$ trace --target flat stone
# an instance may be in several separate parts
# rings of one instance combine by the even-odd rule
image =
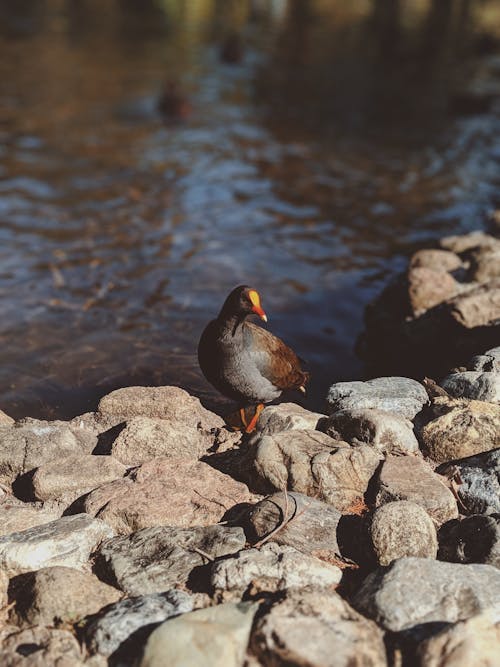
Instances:
[[[379,565],[388,565],[393,561],[401,557],[410,556],[429,558],[436,558],[438,547],[436,529],[432,520],[422,507],[412,502],[406,501],[395,501],[383,505],[376,510],[372,520],[370,532],[373,546]]]
[[[345,512],[362,502],[369,482],[379,465],[381,456],[374,448],[364,445],[353,447],[342,441],[336,441],[324,434],[317,431],[291,430],[269,436],[263,436],[256,447],[254,467],[259,477],[270,489],[281,491],[285,488],[319,498],[331,504],[341,512]]]
[[[378,490],[376,498],[377,507],[391,501],[402,500],[407,500],[417,504],[424,508],[432,519],[439,525],[458,516],[457,502],[453,494],[438,474],[434,473],[428,464],[419,458],[411,456],[398,457],[394,456],[388,456],[382,466],[378,483]]]
[[[305,588],[309,586],[317,588],[329,588],[334,587],[339,583],[343,572],[337,567],[310,556],[305,555],[292,547],[279,545],[272,543],[266,543],[259,549],[249,549],[241,551],[232,557],[215,562],[212,568],[211,583],[216,592],[232,592],[242,596],[250,586],[261,591],[269,591],[273,592],[289,589]]]
[[[117,460],[110,456],[97,456],[82,453],[63,457],[44,464],[36,469],[31,480],[31,488],[36,499],[43,501],[56,499],[63,500],[69,504],[81,496],[106,483],[122,477],[126,471],[126,467]]]
[[[356,609],[374,620],[385,629],[395,632],[406,630],[425,623],[453,623],[470,617],[490,607],[500,599],[500,571],[488,565],[447,563],[425,558],[410,558],[396,559],[388,568],[379,569],[368,576],[355,596],[353,603]]]
[[[441,474],[450,474],[457,473],[460,480],[457,492],[461,506],[469,514],[487,514],[500,513],[500,449],[455,461],[451,464],[445,464],[437,469]]]
[[[414,316],[418,316],[433,307],[451,298],[461,291],[461,285],[454,279],[452,275],[445,270],[441,269],[433,269],[426,267],[415,267],[408,270],[408,295],[411,309]]]
[[[439,532],[439,558],[446,561],[462,563],[484,563],[500,568],[500,514],[490,515],[475,515],[459,520],[455,520],[448,522],[442,526]]]
[[[372,667],[386,667],[387,663],[382,631],[371,621],[358,614],[347,602],[334,592],[317,591],[286,591],[285,596],[275,603],[269,612],[259,618],[252,634],[251,646],[261,665],[290,665],[305,667],[351,667],[364,665]]]
[[[410,263],[410,269],[422,267],[437,270],[453,271],[463,266],[463,263],[460,257],[453,252],[447,250],[437,249],[421,249],[413,254]]]
[[[484,611],[443,630],[420,644],[417,650],[418,667],[461,667],[477,665],[483,667],[497,667],[498,663],[500,640],[500,604],[495,604],[492,608]]]
[[[202,462],[183,459],[157,458],[146,463],[123,479],[102,486],[89,494],[83,504],[84,511],[103,520],[110,525],[117,534],[126,534],[144,528],[163,525],[174,525],[180,527],[213,525],[218,522],[228,509],[239,503],[252,502],[255,498],[244,484]]]
[[[347,442],[352,445],[369,444],[381,452],[395,454],[418,453],[419,449],[418,442],[413,431],[413,424],[410,420],[393,413],[371,408],[363,409],[347,409],[334,412],[325,422],[322,430],[335,439],[339,439]]]
[[[32,571],[45,567],[60,565],[83,570],[88,569],[88,560],[91,553],[102,541],[113,536],[113,532],[110,527],[100,520],[94,519],[85,514],[80,514],[73,516],[67,516],[34,528],[0,537],[0,568],[5,569],[10,576]]]
[[[245,544],[245,536],[242,528],[221,526],[197,527],[186,529],[164,526],[142,529],[128,536],[115,538],[104,543],[100,549],[100,564],[115,580],[120,588],[130,595],[137,595],[162,592],[174,587],[185,585],[193,569],[209,561],[200,551],[214,558],[234,553],[242,549]]]
[[[500,403],[500,372],[463,371],[448,375],[441,383],[441,386],[452,396],[456,398],[464,398],[473,399],[495,403]]]
[[[459,401],[451,402],[445,397],[434,399],[434,409],[442,409],[441,414],[420,429],[420,439],[430,458],[437,462],[442,463],[474,455],[500,447],[500,406],[482,401]]]
[[[255,430],[250,439],[250,445],[257,441],[264,435],[270,435],[284,431],[293,430],[312,430],[317,429],[322,422],[326,419],[326,415],[319,413],[309,411],[294,403],[282,403],[277,405],[273,405],[265,407],[260,416]]]
[[[373,408],[398,414],[412,420],[428,401],[428,396],[423,386],[415,380],[403,377],[381,377],[365,382],[357,381],[336,383],[330,387],[327,399],[330,409],[330,414],[339,410],[352,409]]]
[[[66,630],[38,626],[28,629],[2,632],[0,639],[0,664],[5,667],[83,667],[85,663],[84,656],[77,640],[72,633]]]
[[[117,651],[124,642],[134,635],[134,642],[138,643],[138,633],[142,628],[141,640],[151,632],[151,625],[163,622],[172,617],[192,611],[193,605],[193,597],[184,592],[177,590],[172,590],[162,593],[144,595],[123,600],[112,605],[86,628],[85,634],[88,647],[92,652],[108,656]]]
[[[30,627],[36,625],[54,626],[61,622],[72,624],[91,614],[95,614],[103,607],[117,601],[121,596],[120,591],[100,581],[93,574],[81,572],[73,568],[57,566],[42,569],[20,575],[13,581],[13,600],[16,604],[10,615],[11,621],[21,627]]]
[[[140,667],[183,667],[199,665],[205,667],[241,667],[244,660],[254,616],[258,605],[251,603],[229,603],[198,610],[167,621],[158,627],[150,636],[146,645]]]
[[[18,532],[48,523],[59,518],[61,513],[57,510],[37,507],[28,504],[24,504],[19,501],[13,502],[6,500],[0,504],[0,536]]]

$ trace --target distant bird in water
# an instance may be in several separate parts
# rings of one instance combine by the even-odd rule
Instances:
[[[158,100],[158,110],[166,120],[175,121],[186,119],[192,112],[192,108],[187,98],[176,81],[172,80],[168,80],[165,84],[162,92]]]
[[[220,61],[229,64],[239,64],[243,58],[243,47],[241,38],[238,33],[232,33],[227,35],[220,47],[219,56]]]
[[[242,425],[248,434],[254,430],[260,414],[265,404],[279,397],[284,390],[297,389],[305,393],[305,387],[310,375],[303,371],[298,357],[284,342],[266,330],[246,320],[249,315],[256,314],[267,323],[267,317],[261,305],[260,297],[257,291],[249,286],[244,285],[235,288],[226,299],[217,318],[209,323],[203,332],[199,342],[198,351],[199,365],[206,379],[220,392],[240,405],[239,413]],[[248,404],[256,406],[252,419],[247,421],[245,408]]]

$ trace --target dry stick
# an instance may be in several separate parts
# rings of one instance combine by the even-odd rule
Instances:
[[[214,562],[215,560],[215,558],[209,554],[205,552],[197,547],[192,547],[192,549],[191,550],[195,552],[209,560],[210,562]]]

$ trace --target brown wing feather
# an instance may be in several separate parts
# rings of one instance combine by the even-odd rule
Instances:
[[[301,369],[300,361],[294,351],[286,345],[283,341],[266,330],[252,323],[246,323],[248,330],[253,340],[254,360],[261,374],[280,389],[290,389],[302,387],[309,380],[309,374]]]

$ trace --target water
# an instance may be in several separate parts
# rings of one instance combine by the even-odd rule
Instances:
[[[98,398],[112,388],[133,384],[179,384],[216,406],[220,400],[202,378],[196,362],[196,343],[206,322],[216,314],[230,288],[244,282],[259,288],[272,331],[286,340],[307,362],[313,377],[307,405],[320,409],[329,382],[364,376],[352,347],[362,327],[363,308],[404,264],[409,252],[446,234],[484,226],[485,213],[499,204],[500,160],[500,3],[441,0],[422,2],[225,1],[51,0],[36,3],[0,0],[0,405],[13,416],[68,417],[95,407]],[[179,93],[179,119],[165,119],[157,110],[159,94],[169,81]],[[220,61],[220,45],[234,32],[241,36],[243,59],[233,66]],[[463,99],[469,85],[489,86],[487,94]]]

